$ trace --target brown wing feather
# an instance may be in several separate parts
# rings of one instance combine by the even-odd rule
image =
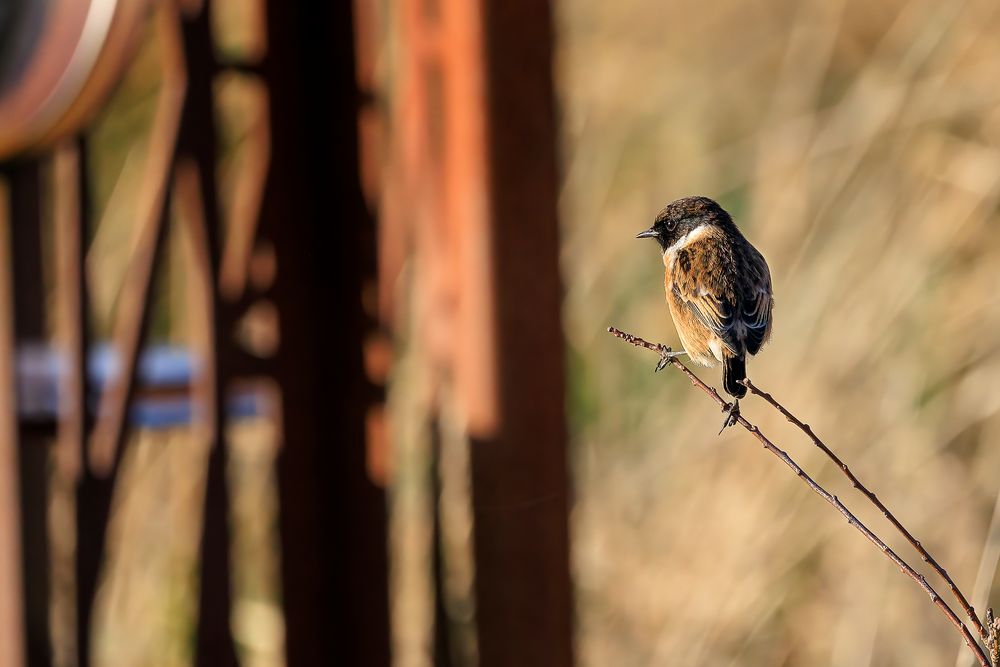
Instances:
[[[731,271],[722,269],[725,248],[713,239],[704,239],[692,243],[678,251],[670,268],[672,288],[679,301],[734,354],[742,347],[735,335],[735,317],[737,310],[737,300],[732,289]]]
[[[762,255],[754,248],[746,243],[747,253],[748,278],[747,293],[742,305],[742,319],[746,330],[745,343],[747,352],[752,355],[757,353],[770,336],[772,317],[773,300],[771,282],[768,266]]]
[[[769,271],[763,257],[741,237],[734,243],[713,234],[708,234],[678,250],[672,265],[668,267],[673,290],[679,301],[735,355],[747,352],[754,355],[768,338],[770,331],[772,301]]]

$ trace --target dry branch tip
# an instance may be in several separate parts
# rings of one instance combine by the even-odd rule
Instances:
[[[883,514],[945,581],[983,639],[990,652],[990,658],[963,622],[929,584],[924,576],[916,571],[852,513],[834,496],[816,482],[783,450],[779,448],[756,426],[741,416],[735,422],[752,434],[762,445],[795,473],[802,481],[846,518],[849,523],[927,593],[933,603],[957,630],[982,667],[1000,666],[1000,620],[994,620],[991,609],[987,615],[989,631],[980,622],[973,608],[945,571],[883,504],[851,472],[845,463],[816,436],[809,426],[796,417],[769,394],[757,387],[747,378],[743,383],[752,393],[760,397],[808,436],[843,472],[848,478]],[[653,343],[609,325],[609,333],[637,347],[643,347],[659,354],[665,365],[672,365],[687,376],[693,385],[701,390],[725,410],[727,405],[715,389],[705,383],[674,356],[669,354],[670,348],[662,344]]]

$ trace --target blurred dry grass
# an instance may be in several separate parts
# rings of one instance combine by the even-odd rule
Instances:
[[[139,432],[132,438],[116,493],[116,507],[109,530],[109,551],[104,582],[97,603],[96,664],[165,667],[192,664],[198,589],[198,546],[208,446],[193,429],[177,428],[167,430]],[[284,664],[283,623],[279,607],[276,537],[276,503],[273,470],[278,441],[273,420],[260,418],[233,424],[226,433],[231,455],[229,474],[232,492],[234,588],[235,594],[232,625],[243,665],[260,667]]]
[[[974,605],[980,610],[995,575],[996,526],[984,553],[1000,481],[1000,238],[997,234],[1000,185],[1000,21],[995,3],[849,0],[759,3],[634,0],[576,0],[558,5],[558,75],[564,123],[564,267],[577,501],[572,519],[581,665],[951,665],[959,654],[959,639],[922,593],[746,436],[734,431],[715,438],[716,411],[674,374],[651,375],[653,359],[608,337],[603,328],[612,323],[668,344],[678,341],[662,301],[662,267],[653,248],[632,240],[665,201],[691,193],[718,197],[771,263],[777,301],[773,341],[750,366],[751,377],[811,423],[947,567],[962,589],[971,594],[985,555]],[[749,400],[744,411],[904,553],[910,553],[858,499],[820,454],[758,401]],[[718,370],[701,373],[718,384]]]

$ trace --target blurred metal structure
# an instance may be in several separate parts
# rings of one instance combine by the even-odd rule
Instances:
[[[141,8],[143,20],[149,11],[163,50],[163,73],[136,219],[136,241],[112,336],[121,371],[102,388],[96,422],[86,416],[87,376],[82,369],[88,329],[82,241],[90,213],[85,140],[68,139],[52,152],[52,138],[74,134],[87,114],[23,109],[29,93],[17,78],[5,92],[0,110],[17,109],[23,115],[5,126],[4,152],[23,151],[4,168],[11,195],[10,228],[19,268],[14,273],[16,340],[45,339],[38,236],[41,219],[37,171],[52,162],[58,178],[55,220],[60,269],[55,290],[59,313],[76,323],[55,333],[70,356],[57,429],[63,472],[77,477],[77,665],[91,664],[91,615],[100,577],[112,496],[124,452],[127,409],[143,391],[136,378],[138,354],[147,335],[151,294],[172,198],[178,203],[198,248],[193,272],[204,277],[202,312],[205,367],[195,380],[191,395],[211,443],[203,526],[197,660],[202,665],[237,665],[230,629],[230,575],[223,400],[233,382],[242,377],[274,377],[282,388],[284,441],[280,469],[285,604],[289,664],[316,664],[333,654],[355,655],[352,664],[388,665],[384,492],[367,480],[364,469],[364,407],[378,396],[361,372],[361,342],[366,325],[358,294],[374,228],[356,194],[357,152],[340,150],[341,140],[351,144],[357,118],[352,106],[341,108],[336,94],[316,95],[306,84],[334,74],[331,91],[355,89],[349,10],[271,2],[267,8],[268,52],[255,62],[217,62],[207,3],[161,1]],[[22,500],[19,513],[4,503],[4,545],[22,529],[22,560],[4,559],[3,613],[14,620],[3,624],[4,665],[49,665],[45,541],[45,463],[45,442],[29,442],[22,433],[20,445]],[[270,92],[270,132],[278,146],[256,152],[258,163],[250,173],[264,197],[229,223],[224,245],[216,182],[216,133],[213,100],[215,77],[233,69],[260,80]],[[100,62],[121,72],[129,55],[109,33],[95,44],[80,36],[77,46],[97,49],[82,72],[74,69],[78,51],[61,58],[39,37],[28,58],[62,86],[73,73],[77,104]],[[230,335],[239,317],[263,298],[279,305],[282,347],[271,360],[247,354]],[[280,270],[271,283],[245,280],[253,249],[272,246]],[[92,14],[48,13],[51,21],[84,30]],[[17,618],[26,616],[27,658],[22,657]],[[116,12],[139,11],[139,3],[104,3]],[[349,399],[325,406],[319,388]],[[347,51],[327,52],[319,45],[343,41]],[[345,224],[330,229],[325,220],[337,214]],[[331,182],[344,192],[330,197]],[[26,584],[23,604],[16,583]],[[11,573],[23,561],[23,576]]]
[[[564,349],[560,316],[561,292],[558,264],[556,117],[552,71],[552,4],[533,0],[431,1],[407,0],[398,5],[398,47],[389,54],[392,84],[383,88],[390,117],[383,141],[388,158],[380,200],[380,311],[386,326],[399,328],[396,294],[404,262],[411,258],[416,345],[423,346],[433,380],[449,390],[434,392],[439,400],[452,400],[458,405],[432,407],[431,421],[450,411],[461,416],[470,453],[474,531],[476,625],[480,664],[485,665],[571,665],[571,587],[569,573],[567,437],[564,412]]]
[[[472,467],[479,660],[484,665],[568,666],[572,661],[567,517],[568,495],[557,240],[555,114],[551,74],[551,8],[548,2],[480,0],[401,1],[402,48],[395,56],[401,77],[391,90],[375,74],[385,27],[378,3],[264,2],[265,39],[253,57],[224,61],[215,47],[210,0],[51,0],[46,3],[14,3],[0,18],[0,34],[17,36],[1,59],[0,112],[0,256],[13,258],[0,283],[0,353],[13,370],[18,348],[50,339],[62,352],[57,422],[16,420],[19,399],[11,371],[0,382],[0,664],[51,665],[46,487],[53,473],[73,481],[76,491],[76,657],[79,667],[92,664],[92,613],[101,577],[112,500],[126,446],[130,410],[148,389],[139,366],[147,341],[154,284],[171,215],[183,221],[191,241],[192,309],[199,330],[192,353],[204,363],[185,388],[197,423],[210,444],[201,543],[196,662],[214,667],[238,664],[231,628],[231,572],[225,405],[240,380],[270,378],[279,389],[282,447],[278,464],[282,589],[288,665],[339,664],[385,666],[390,660],[385,484],[388,478],[384,391],[388,365],[373,363],[397,329],[394,289],[407,257],[419,262],[426,344],[438,382],[451,385],[467,424]],[[162,76],[134,220],[133,248],[110,337],[120,371],[97,389],[88,378],[89,300],[84,258],[93,209],[86,125],[117,82],[146,21],[160,43]],[[223,212],[217,180],[219,130],[214,108],[217,79],[236,71],[266,92],[267,106],[251,135],[251,157],[241,168],[236,207]],[[247,312],[265,302],[277,308],[280,346],[273,354],[251,354],[232,333]],[[53,323],[44,305],[41,223],[49,214],[55,239]],[[253,264],[270,255],[278,269],[254,277]],[[43,172],[54,180],[51,210],[43,199]]]
[[[0,69],[0,155],[48,146],[61,137],[71,134],[96,113],[101,102],[121,76],[150,0],[16,0],[5,4],[0,13],[0,56],[3,65]]]

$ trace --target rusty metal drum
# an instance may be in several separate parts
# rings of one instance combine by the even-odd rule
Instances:
[[[126,63],[137,34],[137,28],[147,14],[148,0],[13,0],[0,7],[0,158],[23,152],[35,152],[76,131],[90,118],[113,87]]]

